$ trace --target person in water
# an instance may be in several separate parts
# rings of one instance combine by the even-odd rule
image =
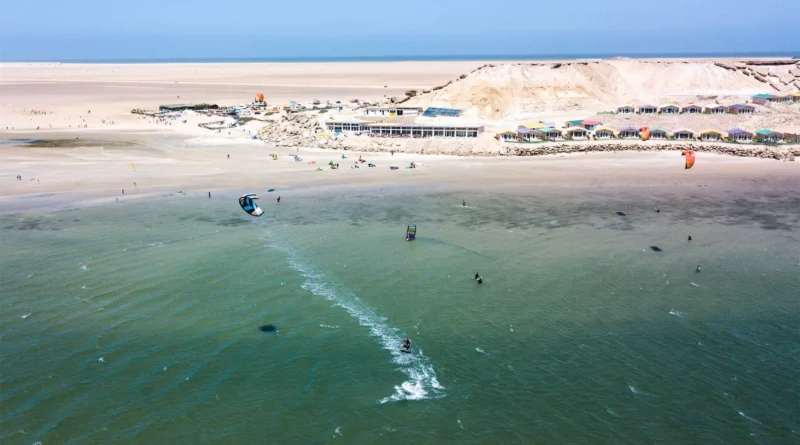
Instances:
[[[278,203],[282,202],[281,201],[280,195],[279,197],[278,195],[277,202]]]
[[[688,241],[692,241],[692,237],[690,234],[688,237]]]
[[[474,279],[479,283],[477,284],[482,284],[483,280],[482,275],[481,277],[479,273],[476,273]]]
[[[462,207],[466,207],[466,205],[465,200],[462,200]]]
[[[699,272],[697,273],[701,272],[701,268],[699,264],[696,269],[696,272]]]
[[[406,350],[410,350],[411,344],[410,340],[407,336],[402,342],[402,348]]]

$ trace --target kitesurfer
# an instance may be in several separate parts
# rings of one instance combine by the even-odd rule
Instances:
[[[281,202],[281,198],[282,197],[278,196],[277,201],[277,203],[280,203]]]
[[[692,241],[692,237],[690,234],[688,237],[688,241]]]
[[[474,278],[477,282],[478,284],[482,284],[483,280],[482,275],[481,277],[479,273],[476,273]]]
[[[462,200],[462,207],[466,207],[466,205],[465,200]]]
[[[696,269],[696,272],[699,272],[697,273],[701,272],[701,268],[699,264]]]
[[[209,200],[211,197],[211,193],[209,190],[208,195]]]
[[[402,342],[402,348],[400,348],[406,352],[410,351],[411,343],[409,338],[407,336]]]

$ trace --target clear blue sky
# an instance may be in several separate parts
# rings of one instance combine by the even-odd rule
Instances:
[[[93,0],[12,0],[4,2],[0,19],[0,60],[56,60],[292,57],[414,56],[463,55],[688,53],[719,52],[793,52],[800,56],[800,0],[675,0],[656,2],[629,0],[582,0],[539,2],[519,0],[404,0],[399,2],[374,0],[257,0],[213,1],[141,0],[137,1]]]

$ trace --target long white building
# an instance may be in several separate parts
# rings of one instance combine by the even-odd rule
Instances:
[[[386,117],[395,116],[415,116],[423,114],[423,109],[419,107],[367,107],[365,110],[365,116],[382,116]]]
[[[423,137],[451,137],[455,138],[464,137],[478,137],[478,135],[484,131],[484,126],[466,125],[454,125],[407,123],[371,123],[355,120],[334,120],[325,122],[327,130],[333,133],[342,132],[356,132],[367,133],[374,136],[400,136]]]

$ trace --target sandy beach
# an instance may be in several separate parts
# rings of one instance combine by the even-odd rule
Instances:
[[[359,152],[336,150],[304,147],[282,147],[253,138],[267,123],[257,119],[227,130],[211,131],[197,126],[219,118],[193,115],[165,121],[130,113],[133,108],[155,109],[164,103],[244,103],[261,91],[269,103],[280,104],[288,100],[338,100],[345,102],[351,98],[378,101],[410,89],[431,88],[483,66],[488,62],[389,62],[379,63],[171,64],[134,65],[3,63],[0,83],[3,162],[0,166],[1,192],[5,208],[16,198],[31,194],[81,192],[100,200],[132,196],[179,190],[243,190],[274,185],[347,187],[397,185],[522,188],[621,185],[667,185],[679,183],[698,185],[716,181],[798,180],[798,164],[710,155],[702,156],[693,170],[684,172],[679,150],[655,154],[637,153],[563,154],[535,159],[515,158],[467,158],[414,153]],[[503,146],[486,134],[480,141],[487,153],[502,153]],[[378,167],[350,168],[360,154]],[[779,117],[794,129],[797,124],[796,113]],[[43,140],[38,143],[15,145],[14,140]],[[338,170],[327,169],[330,161],[341,164]],[[303,162],[296,162],[289,154],[301,155]],[[412,161],[420,168],[406,169]],[[270,153],[281,153],[276,161]]]

